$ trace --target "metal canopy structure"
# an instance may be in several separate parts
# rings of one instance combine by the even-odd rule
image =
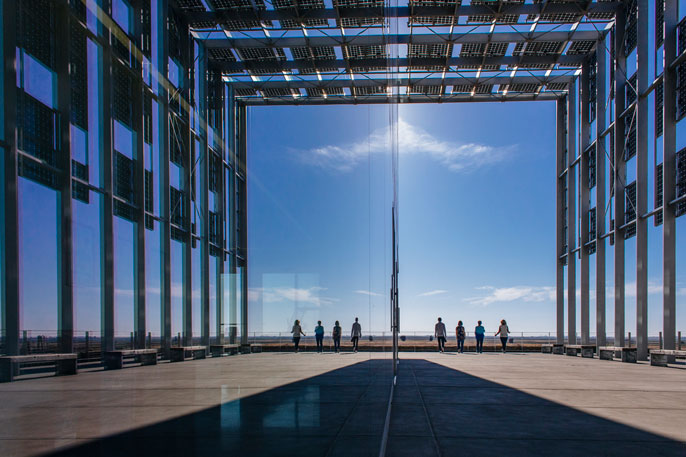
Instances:
[[[648,221],[662,229],[662,328],[666,350],[676,347],[676,218],[686,214],[686,148],[677,147],[677,124],[686,118],[686,11],[679,11],[677,0],[410,0],[406,5],[375,0],[133,0],[2,0],[2,123],[0,133],[2,160],[2,319],[0,353],[25,353],[30,337],[23,300],[31,284],[20,265],[27,261],[19,247],[25,223],[20,217],[22,184],[46,188],[56,206],[57,295],[53,330],[63,352],[73,352],[79,341],[84,285],[73,271],[80,257],[73,244],[83,224],[90,224],[91,269],[98,271],[98,298],[87,297],[98,311],[100,348],[107,351],[130,340],[132,348],[158,345],[166,352],[173,344],[248,343],[247,143],[250,105],[325,105],[334,104],[556,100],[556,277],[557,341],[588,344],[631,344],[626,331],[626,243],[635,243],[636,346],[641,360],[648,356]],[[132,230],[132,298],[124,303],[115,296],[116,234],[122,225]],[[607,262],[613,262],[613,329],[606,323]],[[397,241],[394,237],[393,326],[397,338]],[[595,332],[591,332],[591,279],[595,280]],[[25,75],[38,71],[49,96]],[[172,270],[182,295],[172,304]]]
[[[553,100],[562,96],[600,40],[606,36],[620,2],[577,0],[525,2],[521,0],[471,1],[412,0],[402,6],[381,0],[311,1],[284,0],[274,1],[177,0],[176,5],[195,36],[208,50],[210,70],[217,72],[234,87],[237,99],[247,105],[393,103],[538,100]]]

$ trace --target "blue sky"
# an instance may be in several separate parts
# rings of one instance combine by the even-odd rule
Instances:
[[[506,318],[513,332],[554,332],[555,328],[555,135],[553,102],[408,105],[399,106],[400,296],[402,332],[430,331],[438,315],[453,327],[460,318],[471,328],[479,318],[494,330],[499,319]],[[359,315],[365,328],[377,331],[388,330],[390,193],[387,187],[390,174],[387,135],[390,108],[386,106],[252,107],[249,120],[249,219],[251,331],[288,332],[291,319],[300,318],[308,329],[320,318],[328,328],[337,318],[346,327]],[[655,335],[661,328],[661,231],[650,226],[650,332]],[[635,239],[627,240],[627,332],[635,328],[635,248]],[[612,333],[613,312],[612,285],[612,250],[608,249],[608,331]],[[679,328],[684,328],[684,285],[680,274],[678,304]],[[591,289],[591,315],[595,305]]]

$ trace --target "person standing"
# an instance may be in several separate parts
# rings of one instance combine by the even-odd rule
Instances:
[[[353,344],[353,351],[356,352],[358,351],[358,346],[359,340],[361,337],[361,324],[360,326],[357,316],[352,326],[351,335],[351,341]]]
[[[321,325],[321,321],[318,321],[318,325],[315,328],[315,336],[317,348],[317,352],[322,353],[323,349],[323,347],[324,327]]]
[[[436,337],[438,344],[438,348],[439,352],[444,352],[445,348],[446,335],[447,335],[445,324],[442,322],[442,318],[438,316],[438,321],[435,325],[435,332],[434,336]]]
[[[340,353],[340,342],[342,333],[342,329],[340,325],[339,321],[335,321],[335,324],[333,328],[332,334],[334,345],[334,352],[338,353],[339,351]]]
[[[296,353],[299,352],[299,347],[300,337],[301,335],[306,336],[302,330],[299,320],[295,320],[294,324],[292,328],[291,333],[293,334],[293,338],[294,348]]]
[[[502,352],[504,353],[506,352],[507,344],[509,333],[509,329],[505,320],[501,320],[501,326],[500,324],[499,329],[494,336],[498,336],[500,333],[500,337],[502,348]]]
[[[479,353],[483,353],[483,345],[485,334],[485,329],[482,325],[482,321],[479,320],[477,325],[475,329],[476,347],[476,352]]]
[[[466,332],[462,322],[460,319],[456,328],[457,348],[457,349],[459,353],[463,353],[464,349],[464,343],[466,336]]]

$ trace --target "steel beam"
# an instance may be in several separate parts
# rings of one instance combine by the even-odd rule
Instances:
[[[590,293],[589,286],[589,254],[586,244],[589,240],[589,216],[590,204],[589,173],[589,154],[587,150],[590,140],[589,103],[589,63],[585,62],[582,67],[579,89],[580,97],[580,140],[579,144],[580,158],[579,191],[579,212],[580,226],[579,230],[580,236],[579,250],[580,264],[580,318],[581,344],[590,344],[590,323],[589,316],[590,312],[589,297]]]
[[[606,208],[607,204],[606,197],[606,138],[602,135],[605,130],[607,101],[606,96],[607,53],[603,39],[596,45],[596,60],[597,64],[596,79],[596,146],[595,150],[596,164],[596,203],[596,251],[595,255],[596,267],[596,346],[606,346],[606,240],[603,236],[605,232]]]
[[[258,97],[241,99],[241,103],[247,106],[282,105],[323,105],[346,104],[385,104],[408,103],[438,103],[439,95],[431,95],[419,94],[390,96],[383,94],[365,96],[333,96],[326,98],[294,97],[266,98]],[[473,95],[467,94],[445,95],[440,96],[441,102],[482,102],[527,101],[545,100],[552,101],[557,100],[563,95],[559,93],[545,92],[538,94],[528,94],[524,93],[518,94],[477,94]]]
[[[211,38],[203,39],[201,35],[197,39],[203,42],[208,49],[276,48],[335,46],[375,46],[418,44],[422,45],[441,44],[490,43],[523,43],[537,41],[561,42],[570,41],[596,41],[604,36],[608,32],[604,30],[580,30],[567,32],[550,31],[532,32],[528,33],[516,32],[445,34],[438,33],[418,34],[394,34],[390,35],[378,34],[337,35],[319,36],[290,36],[231,38]]]
[[[615,29],[616,30],[614,43],[615,57],[614,84],[615,106],[614,151],[612,151],[614,160],[614,253],[614,291],[615,311],[614,346],[624,346],[625,316],[625,231],[623,227],[625,220],[625,195],[626,167],[624,159],[625,139],[625,119],[619,114],[625,111],[626,59],[624,46],[625,24],[625,8],[621,6],[617,13]]]
[[[4,152],[2,162],[3,216],[0,220],[2,231],[2,245],[3,263],[2,290],[4,294],[2,302],[2,324],[5,354],[14,355],[19,354],[20,308],[19,256],[18,185],[18,163],[16,122],[17,108],[17,97],[16,76],[18,63],[16,59],[17,19],[17,8],[18,2],[3,0],[0,3],[1,24],[3,63],[3,89],[0,93],[3,111],[2,138],[4,142]]]
[[[637,135],[636,182],[636,300],[636,322],[637,354],[638,360],[648,360],[648,242],[647,218],[640,217],[648,211],[648,110],[649,97],[637,97],[636,119]],[[648,36],[649,30],[649,0],[638,0],[637,59],[637,88],[638,94],[645,94],[651,82],[649,80],[650,57]]]
[[[271,21],[315,19],[360,18],[399,18],[420,17],[451,16],[486,16],[491,15],[496,18],[506,15],[537,15],[542,13],[549,14],[560,14],[613,13],[618,6],[619,2],[611,1],[609,2],[595,2],[587,5],[583,2],[567,2],[559,4],[551,3],[529,4],[498,4],[495,8],[485,5],[479,5],[420,7],[348,8],[289,9],[255,10],[185,11],[183,13],[190,23],[213,23],[220,24],[225,22],[256,21],[266,22]],[[599,22],[608,22],[605,18]]]
[[[576,150],[576,99],[575,84],[570,82],[568,91],[567,104],[567,134],[566,138],[567,144],[567,266],[567,322],[568,344],[576,344],[577,339],[576,328],[576,247],[577,242],[576,227],[576,179],[579,169],[575,168]]]
[[[301,88],[321,88],[319,89],[354,87],[409,87],[439,86],[443,84],[447,86],[456,85],[466,85],[491,84],[495,85],[512,84],[537,84],[560,83],[569,83],[575,80],[575,76],[570,74],[544,77],[528,76],[517,76],[513,78],[506,76],[482,77],[477,78],[472,76],[443,78],[433,77],[395,78],[375,77],[353,80],[349,79],[309,80],[298,79],[284,80],[249,81],[232,81],[228,83],[236,89],[254,89],[259,90],[263,89],[286,88],[296,89]]]
[[[668,204],[676,198],[676,87],[677,77],[675,68],[666,67],[664,71],[663,112],[663,228],[663,321],[664,349],[675,349],[676,325],[676,233],[675,206]],[[678,1],[666,1],[664,14],[665,24],[664,60],[671,63],[676,58],[677,46]]]
[[[559,99],[556,104],[556,159],[555,166],[556,188],[556,249],[555,253],[556,265],[556,341],[560,344],[564,344],[564,264],[560,256],[566,253],[564,247],[565,242],[563,230],[564,226],[565,210],[565,185],[566,175],[562,175],[566,168],[565,157],[566,141],[565,143],[566,131],[565,119],[566,111],[566,99]]]

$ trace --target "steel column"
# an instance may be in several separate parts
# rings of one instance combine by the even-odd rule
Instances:
[[[580,94],[580,139],[579,146],[580,156],[579,195],[580,240],[579,244],[580,264],[580,292],[581,344],[589,344],[590,338],[589,307],[589,256],[588,249],[585,245],[589,240],[589,211],[590,207],[589,200],[589,153],[587,149],[590,141],[589,136],[590,132],[589,111],[589,63],[587,60],[582,66],[582,71],[579,90]]]
[[[636,117],[635,121],[637,130],[636,187],[636,311],[636,324],[637,354],[638,360],[647,360],[648,355],[648,245],[647,218],[642,217],[648,209],[648,98],[639,96],[637,100]],[[637,37],[638,41],[637,56],[637,86],[638,94],[644,94],[650,85],[649,76],[649,55],[648,42],[649,0],[638,0],[638,24]]]
[[[101,322],[102,326],[102,351],[114,350],[114,334],[115,330],[114,315],[114,242],[113,197],[113,143],[112,120],[112,55],[110,46],[102,46],[101,63],[102,78],[101,83],[101,91],[102,101],[99,107],[101,116],[100,135],[102,142],[101,182],[105,190],[101,208],[101,242],[102,306]],[[110,31],[100,22],[98,26],[109,40]],[[105,11],[109,11],[107,0],[100,0],[99,4]]]
[[[198,119],[199,123],[200,145],[199,157],[197,163],[200,173],[200,202],[201,226],[200,239],[201,271],[200,275],[201,289],[202,344],[208,345],[210,341],[210,262],[214,260],[209,257],[209,179],[209,161],[212,156],[207,144],[207,121],[208,111],[207,88],[207,54],[203,45],[199,43],[198,69],[200,74],[195,77],[199,79],[199,94],[196,95],[199,106],[199,112]],[[218,290],[218,284],[214,290]]]
[[[562,256],[566,254],[564,247],[565,242],[563,232],[565,213],[565,195],[564,190],[565,186],[566,174],[563,174],[565,169],[565,142],[566,128],[565,124],[566,102],[563,98],[556,102],[556,164],[555,168],[556,184],[556,250],[555,254],[556,266],[556,334],[558,343],[564,343],[564,265]]]
[[[598,347],[606,345],[606,239],[601,237],[605,234],[606,203],[606,140],[602,135],[605,129],[606,117],[606,82],[607,54],[604,39],[596,44],[596,60],[597,64],[596,77],[596,147],[594,152],[596,156],[596,200],[595,204],[596,208],[596,319],[596,343]]]
[[[191,196],[194,191],[191,177],[196,153],[196,146],[191,126],[190,111],[190,106],[184,107],[185,101],[190,103],[193,84],[191,68],[193,64],[193,54],[191,50],[193,45],[187,23],[178,20],[177,25],[180,33],[181,65],[184,69],[183,77],[180,81],[180,85],[178,93],[181,118],[185,121],[185,125],[180,133],[182,144],[182,150],[185,155],[183,159],[183,228],[186,233],[183,246],[182,265],[183,323],[183,329],[182,336],[184,345],[192,345],[193,332],[192,293],[193,286],[192,281],[192,260],[193,228],[191,222]]]
[[[614,253],[614,291],[615,311],[614,346],[624,346],[625,314],[625,231],[622,227],[625,220],[625,192],[626,170],[624,159],[625,137],[625,119],[619,115],[625,110],[626,60],[624,45],[625,23],[625,9],[622,7],[618,9],[616,18],[614,47],[615,51],[615,67],[614,76],[615,88],[614,92],[615,98],[615,125],[614,132],[615,138],[613,155],[614,161]]]
[[[17,70],[16,51],[17,26],[16,21],[17,1],[0,0],[2,47],[4,68],[3,77],[3,89],[0,93],[3,112],[2,138],[5,144],[2,165],[3,216],[0,220],[2,225],[3,283],[2,324],[5,353],[15,355],[19,353],[20,302],[19,289],[19,261],[18,191],[18,163],[16,126],[17,100],[16,74]]]
[[[676,69],[671,69],[669,65],[665,65],[663,81],[664,86],[663,99],[663,222],[663,317],[664,349],[675,349],[676,325],[676,236],[675,207],[669,204],[676,196],[676,186],[675,182],[676,166]],[[672,62],[676,58],[677,45],[678,2],[674,0],[666,0],[665,5],[665,26],[664,56],[665,62]]]
[[[566,138],[567,146],[567,258],[567,308],[568,344],[576,344],[576,257],[575,250],[577,242],[576,227],[576,178],[579,170],[575,168],[576,148],[576,99],[575,83],[570,83],[567,100],[567,134]]]
[[[238,153],[236,159],[236,168],[238,172],[244,179],[243,183],[240,187],[240,192],[238,196],[240,212],[238,216],[241,218],[240,223],[240,239],[236,240],[237,246],[237,250],[242,258],[242,272],[241,283],[238,285],[241,289],[241,344],[248,344],[248,274],[247,255],[248,251],[247,244],[247,137],[247,116],[248,108],[244,105],[238,105],[238,118],[239,122],[238,129]]]

